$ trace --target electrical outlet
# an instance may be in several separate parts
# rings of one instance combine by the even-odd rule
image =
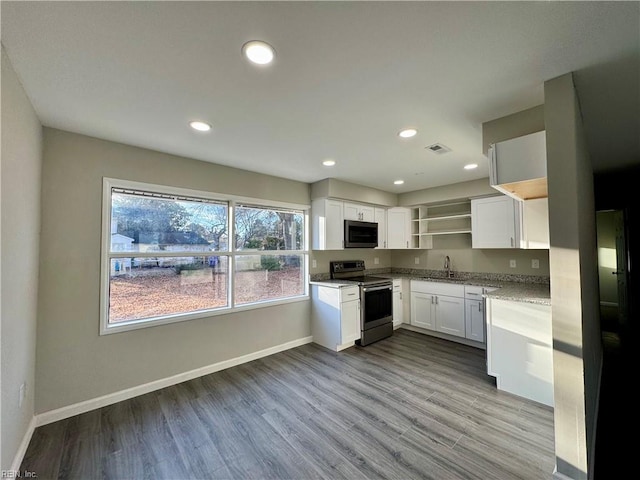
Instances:
[[[312,268],[317,268],[317,262],[314,258],[312,261]]]
[[[509,263],[511,269],[512,268],[516,268],[516,261],[515,259],[511,259]]]
[[[21,408],[23,404],[24,400],[26,396],[26,389],[27,387],[26,382],[23,382],[20,387],[19,390],[19,408]]]
[[[419,257],[415,257],[414,259],[414,263],[417,264],[421,263],[420,262],[420,258]]]
[[[540,268],[539,261],[538,259],[532,259],[531,263],[531,267],[534,269],[538,269]]]
[[[379,257],[374,257],[374,264],[377,265],[379,264]]]

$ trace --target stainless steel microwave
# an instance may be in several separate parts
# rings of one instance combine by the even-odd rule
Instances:
[[[373,222],[367,222],[348,220],[344,220],[344,248],[373,248],[378,246],[378,224]]]

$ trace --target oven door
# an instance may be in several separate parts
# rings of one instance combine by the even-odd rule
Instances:
[[[392,284],[387,285],[367,286],[361,286],[361,326],[362,330],[370,329],[393,321],[393,310],[392,303],[393,297],[392,288]]]

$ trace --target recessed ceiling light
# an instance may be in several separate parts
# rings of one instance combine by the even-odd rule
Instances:
[[[478,167],[478,164],[472,163],[473,164],[468,164],[464,166],[464,169],[469,170],[470,170],[474,169]]]
[[[404,184],[404,180],[395,180],[393,183],[396,185],[400,185]]]
[[[247,42],[243,45],[242,50],[243,53],[248,60],[259,65],[266,65],[272,62],[275,56],[275,50],[267,43],[255,40]]]
[[[329,159],[325,160],[321,163],[325,166],[334,166],[336,164],[335,160]]]
[[[207,123],[199,121],[191,121],[189,124],[192,128],[198,131],[205,132],[211,130],[211,125]]]
[[[410,138],[416,135],[417,134],[417,130],[413,128],[408,128],[410,129],[405,129],[400,131],[397,135],[403,138]]]

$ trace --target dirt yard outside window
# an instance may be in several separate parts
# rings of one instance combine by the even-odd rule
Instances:
[[[179,273],[175,268],[139,268],[135,267],[125,273],[111,276],[110,287],[109,324],[132,320],[212,309],[227,306],[227,273],[213,268],[205,268],[197,270],[184,270]],[[272,271],[263,270],[241,271],[236,273],[235,282],[235,303],[238,305],[304,294],[304,287],[299,266]]]

